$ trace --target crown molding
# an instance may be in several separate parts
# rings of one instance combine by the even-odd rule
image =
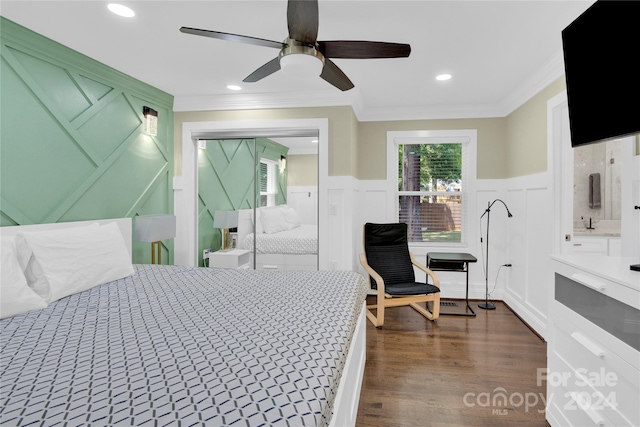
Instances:
[[[357,114],[358,120],[363,122],[370,121],[395,121],[418,120],[449,119],[480,118],[499,117],[502,113],[501,105],[471,105],[467,106],[451,106],[417,107],[373,108],[367,109]]]
[[[195,96],[175,96],[174,101],[174,112],[200,111],[249,110],[346,106],[351,106],[358,121],[396,121],[442,119],[459,119],[505,117],[511,113],[564,74],[564,63],[561,49],[544,65],[499,104],[456,106],[367,108],[357,88],[347,92],[325,91],[292,92],[284,93],[234,94]]]
[[[504,111],[504,116],[510,114],[564,74],[564,60],[563,51],[559,50],[548,62],[541,67],[524,82],[519,87],[503,100],[501,104]]]
[[[309,107],[352,106],[360,102],[354,99],[360,97],[359,92],[307,91],[305,92],[267,93],[190,96],[175,96],[174,101],[174,112],[195,111],[245,110],[258,109],[300,108]]]

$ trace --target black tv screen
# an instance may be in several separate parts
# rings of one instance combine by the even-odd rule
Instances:
[[[640,57],[640,1],[607,1],[599,0],[562,31],[562,36],[572,147],[625,136],[640,132],[640,69],[637,64]]]

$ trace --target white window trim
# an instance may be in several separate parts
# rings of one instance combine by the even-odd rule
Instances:
[[[260,191],[260,196],[267,195],[267,207],[276,206],[276,201],[277,173],[279,166],[278,162],[271,159],[264,158],[260,158],[259,162],[266,164],[268,169],[267,174],[267,189],[269,190],[269,178],[273,179],[271,191],[266,191],[267,192]]]
[[[415,242],[410,243],[410,246],[435,248],[436,247],[446,247],[465,248],[472,244],[471,238],[476,234],[471,232],[474,224],[471,220],[476,211],[477,195],[476,189],[477,173],[477,129],[469,130],[430,130],[408,131],[393,131],[387,132],[387,217],[392,222],[397,222],[399,213],[397,200],[399,196],[397,171],[398,153],[398,145],[403,144],[419,144],[443,142],[456,142],[466,144],[466,155],[463,166],[464,173],[467,178],[463,182],[463,193],[467,204],[462,221],[466,236],[466,241],[462,243],[428,242],[421,243]]]

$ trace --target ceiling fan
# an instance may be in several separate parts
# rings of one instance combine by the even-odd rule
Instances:
[[[242,82],[256,82],[268,76],[281,69],[285,72],[292,75],[310,74],[317,75],[340,90],[345,91],[355,87],[350,80],[330,58],[364,59],[381,58],[394,58],[409,57],[411,50],[410,45],[406,44],[366,41],[317,41],[318,25],[318,0],[288,0],[287,17],[289,36],[282,42],[275,41],[228,33],[185,27],[181,27],[180,31],[184,33],[214,38],[229,41],[256,45],[280,49],[278,56],[262,66],[245,78]]]

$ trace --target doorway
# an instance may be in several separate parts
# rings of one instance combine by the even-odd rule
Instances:
[[[206,137],[214,137],[219,139],[239,137],[249,135],[256,137],[280,135],[289,136],[311,132],[317,135],[318,140],[317,147],[317,206],[323,206],[327,197],[326,184],[328,177],[328,119],[294,119],[290,120],[259,120],[243,121],[195,122],[183,123],[182,136],[182,177],[177,177],[174,182],[175,198],[175,212],[177,220],[177,236],[175,240],[175,265],[197,266],[199,257],[198,232],[198,167],[197,140]],[[319,268],[328,268],[328,247],[325,243],[326,233],[318,233],[318,247],[317,264]],[[326,229],[328,221],[328,213],[319,210],[317,214],[318,230]]]
[[[574,150],[571,145],[567,96],[565,91],[548,101],[547,107],[548,137],[548,169],[554,209],[553,234],[553,253],[557,255],[566,255],[578,252],[597,252],[601,254],[636,258],[640,255],[637,243],[640,239],[640,226],[632,207],[640,202],[640,153],[636,152],[637,136],[633,137],[620,138],[619,153],[621,163],[621,183],[620,187],[621,213],[619,238],[591,236],[584,244],[584,236],[576,236],[574,232],[575,221],[574,206]]]

